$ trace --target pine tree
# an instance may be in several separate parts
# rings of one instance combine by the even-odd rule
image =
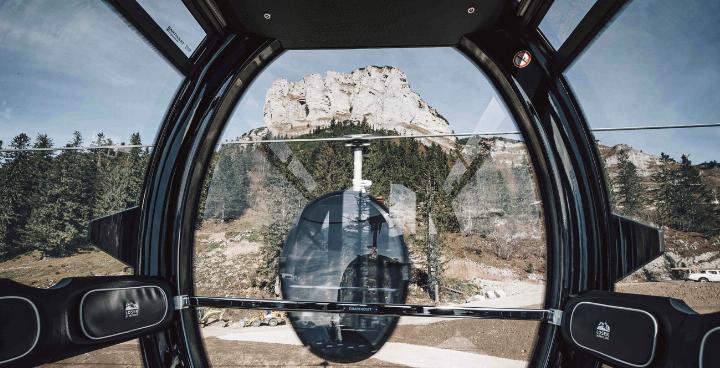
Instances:
[[[103,150],[107,154],[95,154],[98,181],[96,187],[96,197],[94,202],[93,217],[105,216],[124,209],[137,205],[140,198],[140,193],[143,183],[144,171],[147,164],[147,154],[140,148],[129,148],[131,149],[110,154],[112,152]],[[140,133],[133,133],[130,138],[130,145],[141,145]],[[107,145],[111,143],[100,133],[95,145]]]
[[[641,177],[638,174],[636,165],[630,160],[627,150],[622,149],[618,154],[618,173],[613,183],[616,188],[615,197],[620,208],[620,213],[627,216],[641,216],[643,211],[643,207],[646,201]]]
[[[100,217],[109,215],[125,208],[128,202],[127,193],[129,190],[129,184],[127,179],[129,178],[129,169],[127,165],[126,158],[120,153],[118,157],[102,159],[97,163],[97,169],[98,181],[96,184],[96,195],[93,208],[93,217]]]
[[[217,157],[212,178],[205,201],[205,218],[216,218],[222,221],[226,221],[239,218],[248,206],[248,197],[249,177],[248,173],[251,167],[252,157],[251,151],[239,145],[222,145],[215,156]]]
[[[702,180],[699,170],[693,166],[688,156],[682,155],[680,164],[676,171],[676,186],[670,207],[672,220],[676,227],[684,231],[707,232],[712,230],[714,219],[714,208],[712,193],[707,186]]]
[[[286,238],[295,218],[299,215],[307,201],[294,185],[288,182],[283,172],[270,164],[262,179],[262,186],[266,194],[262,196],[265,201],[270,215],[271,223],[263,227],[262,232],[263,243],[259,250],[260,256],[260,261],[255,279],[253,281],[254,286],[266,289],[274,289],[279,271],[279,257]]]
[[[426,242],[426,270],[428,277],[428,291],[434,299],[436,303],[440,302],[440,289],[442,285],[445,265],[443,261],[443,248],[440,240],[432,213],[427,213],[426,234],[425,238]]]
[[[667,154],[661,152],[659,167],[657,171],[652,176],[652,180],[655,184],[655,188],[652,193],[655,206],[655,221],[663,226],[672,225],[668,222],[671,218],[671,207],[674,199],[676,184],[676,172],[674,167],[675,161]]]
[[[687,155],[682,155],[680,164],[674,161],[667,155],[661,154],[661,167],[653,177],[656,184],[655,198],[658,220],[663,224],[679,230],[705,233],[709,235],[717,232],[719,210],[711,191],[703,181],[699,171],[692,163]]]
[[[282,249],[291,226],[292,222],[282,218],[276,220],[271,224],[263,229],[262,233],[263,243],[259,250],[259,257],[261,261],[257,269],[257,273],[253,282],[254,286],[264,289],[274,289],[275,281],[279,275],[279,260]],[[272,290],[277,293],[280,290]]]
[[[0,183],[0,199],[2,206],[0,210],[0,233],[3,237],[0,247],[0,256],[7,257],[24,252],[29,248],[21,240],[24,230],[34,206],[38,183],[36,166],[38,157],[29,151],[7,152],[3,158],[3,176]],[[30,137],[22,132],[11,141],[10,148],[22,150],[30,148]],[[47,144],[43,141],[38,140],[35,144]]]
[[[23,238],[28,247],[42,250],[47,254],[61,256],[69,253],[77,247],[87,245],[87,223],[92,213],[96,175],[96,168],[91,154],[76,150],[66,150],[54,158],[53,164],[49,170],[47,179],[38,190],[44,201],[33,210],[28,222]],[[66,146],[71,147],[78,147],[82,145],[82,137],[79,132],[75,132],[72,141]]]
[[[10,219],[10,215],[9,210],[11,206],[9,199],[4,196],[4,191],[0,188],[0,261],[1,261],[7,258],[10,252],[7,236],[7,225]],[[3,186],[6,176],[7,178],[6,170],[1,160],[0,163],[0,186]]]
[[[128,178],[129,183],[128,194],[129,203],[125,206],[129,207],[139,204],[142,193],[141,192],[144,184],[145,174],[149,161],[149,153],[141,148],[133,148],[129,150],[130,174]],[[134,132],[130,138],[130,145],[142,145],[142,140],[139,132]]]
[[[204,178],[202,189],[199,200],[196,227],[200,227],[203,220],[212,218],[212,214],[208,212],[207,201],[208,196],[211,183],[213,182],[214,172],[217,165],[217,155],[212,155],[208,170]]]
[[[437,216],[434,209],[438,206],[438,201],[436,195],[440,186],[436,178],[432,176],[433,168],[426,168],[428,174],[425,179],[424,198],[423,205],[424,209],[425,233],[426,271],[428,278],[428,290],[436,302],[440,302],[440,290],[444,272],[443,252],[443,248],[438,235]]]

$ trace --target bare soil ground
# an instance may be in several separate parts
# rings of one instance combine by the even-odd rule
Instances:
[[[41,252],[37,251],[27,253],[16,257],[6,262],[0,262],[0,278],[7,278],[31,286],[41,288],[49,288],[63,278],[69,277],[125,275],[132,274],[133,270],[104,252],[94,250],[79,252],[71,256],[55,258],[49,257],[43,257]]]
[[[667,251],[675,252],[684,257],[689,257],[698,255],[707,252],[717,251],[720,250],[720,236],[707,237],[697,233],[677,231],[670,228],[663,228],[664,234],[664,238]]]
[[[50,364],[44,365],[44,367],[116,367],[121,368],[138,367],[142,367],[142,360],[139,348],[139,344],[137,340],[127,342],[123,343],[87,353]]]
[[[344,364],[330,363],[314,355],[302,346],[295,346],[283,344],[275,344],[267,343],[226,341],[211,337],[203,340],[213,367],[320,367],[324,366],[351,367],[402,367],[402,365],[392,364],[372,358],[364,361],[352,364]]]
[[[545,268],[545,241],[541,239],[521,239],[513,246],[510,258],[506,260],[497,256],[497,241],[490,238],[475,234],[468,235],[456,234],[446,234],[446,239],[444,243],[448,246],[449,253],[448,258],[470,262],[480,265],[485,265],[497,268],[511,270],[517,277],[524,278],[530,266],[533,272],[543,275]],[[481,271],[477,276],[493,279],[493,276]]]
[[[529,321],[479,320],[460,320],[445,321],[424,325],[399,325],[391,337],[390,341],[426,346],[440,347],[448,349],[475,353],[518,360],[527,360],[532,351],[539,322]]]
[[[648,282],[626,283],[618,283],[615,290],[619,292],[670,297],[683,300],[692,308],[699,313],[710,313],[720,311],[720,283],[699,283],[688,281],[679,281],[675,282]]]
[[[359,367],[403,367],[400,365],[392,364],[375,359],[369,359],[358,363],[345,365],[334,363],[330,364],[312,354],[304,347],[281,344],[226,341],[211,337],[204,340],[210,361],[213,367],[311,367],[334,366]],[[137,341],[131,341],[50,364],[44,366],[47,367],[142,367],[142,362]]]

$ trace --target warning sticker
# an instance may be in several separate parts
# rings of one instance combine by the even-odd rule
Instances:
[[[532,57],[529,51],[524,50],[522,51],[517,52],[513,58],[513,64],[518,68],[523,68],[527,66],[531,62],[532,58]]]

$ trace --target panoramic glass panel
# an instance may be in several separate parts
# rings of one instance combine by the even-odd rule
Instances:
[[[236,107],[212,159],[201,200],[194,252],[194,275],[196,295],[315,301],[389,302],[456,307],[542,308],[545,285],[545,240],[541,203],[526,146],[519,135],[483,135],[479,133],[517,130],[503,103],[483,74],[454,49],[373,49],[369,50],[288,51],[261,73]],[[198,308],[205,345],[213,364],[321,364],[325,361],[355,361],[360,365],[461,366],[476,364],[525,365],[531,354],[538,322],[307,313],[286,313],[232,309]],[[359,181],[354,181],[358,156],[344,141],[323,140],[366,133]],[[365,194],[355,189],[361,183]],[[429,134],[433,137],[410,138]]]
[[[133,269],[89,245],[88,221],[137,204],[150,152],[144,145],[152,142],[166,109],[182,79],[180,75],[113,11],[102,1],[1,1],[0,9],[0,149],[13,151],[0,151],[0,277],[41,288],[51,287],[65,277],[133,274]],[[141,364],[136,342],[130,342],[70,359],[65,364]],[[130,144],[135,148],[91,150],[80,149],[87,146],[108,146]],[[77,149],[58,151],[28,151],[68,146]]]
[[[664,234],[665,254],[629,276],[615,286],[621,292],[667,296],[681,299],[699,313],[710,313],[720,311],[720,287],[715,283],[699,281],[713,281],[705,273],[720,268],[720,235],[717,230],[720,226],[720,166],[715,159],[703,161],[695,161],[687,154],[669,147],[666,151],[644,151],[629,143],[609,146],[602,142],[621,139],[632,143],[640,134],[644,140],[650,138],[658,142],[670,142],[682,140],[695,140],[702,143],[705,135],[711,135],[720,128],[694,128],[694,129],[630,132],[617,132],[597,133],[598,145],[605,164],[614,212],[639,221],[661,227]],[[720,156],[720,149],[712,149],[706,153],[712,157]],[[698,281],[700,283],[691,286],[678,280]]]
[[[592,128],[608,128],[689,125],[720,122],[718,85],[720,78],[716,60],[720,55],[720,33],[716,26],[720,3],[700,1],[683,2],[665,1],[643,2],[630,2],[609,27],[599,36],[566,73],[575,93]],[[720,153],[720,127],[678,129],[595,132],[600,153],[605,162],[613,209],[617,213],[659,226],[664,230],[666,254],[617,285],[619,291],[677,297],[684,300],[699,313],[720,310],[720,283],[689,285],[675,282],[681,280],[699,281],[702,277],[702,271],[720,268],[718,257],[720,250],[720,172],[717,163]],[[636,281],[660,281],[652,283]]]
[[[547,39],[556,50],[564,43],[586,14],[596,2],[596,0],[555,0],[546,14],[540,23],[539,28]]]
[[[194,52],[206,36],[205,31],[187,8],[182,1],[164,0],[137,0],[138,4],[144,9],[182,51],[187,57],[191,57]]]

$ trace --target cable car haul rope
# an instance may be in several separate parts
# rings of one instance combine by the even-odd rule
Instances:
[[[409,135],[398,135],[376,136],[370,135],[364,136],[364,139],[369,140],[408,139],[415,139],[449,137],[495,136],[512,135],[521,135],[520,131],[499,131],[497,132],[459,133],[441,134]],[[692,129],[695,128],[711,128],[720,127],[720,123],[710,123],[706,124],[684,124],[662,125],[633,126],[621,127],[592,128],[591,132],[641,131],[646,130]],[[84,150],[122,150],[136,148],[153,148],[155,145],[111,145],[109,146],[56,147],[42,148],[25,148],[21,149],[5,148],[0,149],[0,152],[4,152],[47,151]],[[344,142],[352,141],[353,136],[346,136],[344,137],[316,138],[299,138],[277,139],[253,140],[242,140],[223,142],[219,145],[227,145],[236,144],[245,145],[267,143],[294,143],[317,142],[331,142],[335,141]]]

